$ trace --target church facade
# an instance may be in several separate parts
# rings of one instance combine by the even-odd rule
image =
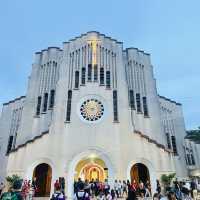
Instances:
[[[28,87],[26,95],[4,104],[0,121],[1,145],[2,145],[0,159],[2,167],[0,173],[6,175],[18,174],[22,177],[30,180],[35,177],[41,184],[40,196],[48,196],[53,190],[53,183],[59,178],[65,181],[65,190],[69,198],[73,193],[73,183],[79,176],[83,179],[98,179],[102,181],[107,178],[112,186],[114,179],[123,180],[150,181],[154,192],[156,187],[156,179],[160,178],[162,174],[176,173],[176,177],[183,179],[189,175],[184,148],[185,127],[181,104],[162,96],[158,95],[152,66],[149,54],[136,48],[123,49],[123,43],[94,31],[85,34],[63,43],[63,48],[53,47],[35,53],[31,74],[29,78]]]

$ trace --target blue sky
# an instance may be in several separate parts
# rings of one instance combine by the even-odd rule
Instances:
[[[185,119],[187,129],[195,128],[200,126],[200,94],[199,90],[200,86],[200,1],[198,0],[100,0],[98,1],[92,0],[13,0],[0,2],[0,67],[1,71],[0,76],[0,104],[1,104],[26,93],[27,81],[31,71],[31,66],[34,52],[39,51],[49,46],[62,46],[62,42],[91,30],[95,30],[124,42],[124,47],[132,46],[142,49],[151,54],[159,94],[165,96],[182,103]]]

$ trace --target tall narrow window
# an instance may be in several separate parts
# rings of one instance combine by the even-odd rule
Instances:
[[[40,115],[41,101],[42,100],[41,96],[38,96],[37,103],[36,111],[36,115]]]
[[[96,63],[94,66],[94,81],[97,81],[98,79],[98,65]]]
[[[171,136],[172,144],[173,151],[176,156],[178,154],[177,149],[176,140],[175,136]]]
[[[169,133],[166,133],[167,145],[168,149],[171,149],[171,142]]]
[[[117,97],[117,91],[115,91],[117,90],[113,91],[113,110],[114,118],[114,122],[118,122],[118,104],[117,100],[118,102]]]
[[[7,148],[7,153],[6,151],[7,154],[11,151],[13,142],[13,136],[9,136],[9,138]]]
[[[104,68],[102,66],[100,69],[100,85],[104,85]]]
[[[71,114],[71,106],[72,96],[72,92],[70,89],[68,92],[67,108],[66,119],[67,122],[70,122]]]
[[[48,97],[48,93],[45,93],[44,96],[43,108],[43,112],[46,112],[47,111]]]
[[[55,90],[51,90],[50,93],[50,99],[49,108],[53,108],[54,107],[55,97]]]
[[[186,166],[187,165],[189,165],[187,157],[187,155],[185,155]]]
[[[147,99],[146,97],[143,97],[143,106],[144,116],[148,116],[148,112]]]
[[[193,154],[191,154],[191,164],[194,165],[195,165],[195,160]]]
[[[188,163],[188,165],[189,165],[193,164],[191,163],[190,154],[186,154],[187,159]]]
[[[88,81],[91,81],[92,79],[92,65],[90,64],[88,64]]]
[[[136,100],[137,108],[137,112],[141,112],[141,107],[140,94],[138,93],[136,93]]]
[[[78,89],[79,85],[79,71],[75,71],[75,89]]]
[[[131,109],[135,109],[135,104],[134,91],[133,90],[129,90],[129,104],[131,108]]]
[[[106,71],[106,88],[110,88],[111,84],[110,79],[110,71]]]
[[[84,66],[82,69],[81,83],[83,85],[85,85],[85,80],[86,70]]]

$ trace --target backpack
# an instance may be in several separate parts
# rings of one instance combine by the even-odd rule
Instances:
[[[78,191],[76,194],[77,200],[84,200],[88,199],[84,196],[86,196],[86,192],[83,193],[85,194],[81,197],[78,196]]]
[[[16,193],[6,192],[8,193],[4,193],[1,198],[1,200],[18,200],[18,195],[17,197]]]
[[[55,194],[55,193],[54,193],[51,198],[51,200],[56,200],[60,199],[60,195],[62,195],[63,197],[64,200],[64,196],[62,193],[56,193],[56,196]]]

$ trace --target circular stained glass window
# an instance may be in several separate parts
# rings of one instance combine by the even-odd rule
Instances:
[[[100,120],[104,113],[104,107],[102,103],[98,100],[93,98],[89,99],[88,99],[83,102],[80,107],[80,111],[81,115],[82,116],[84,120],[91,121],[91,122],[94,121]]]

